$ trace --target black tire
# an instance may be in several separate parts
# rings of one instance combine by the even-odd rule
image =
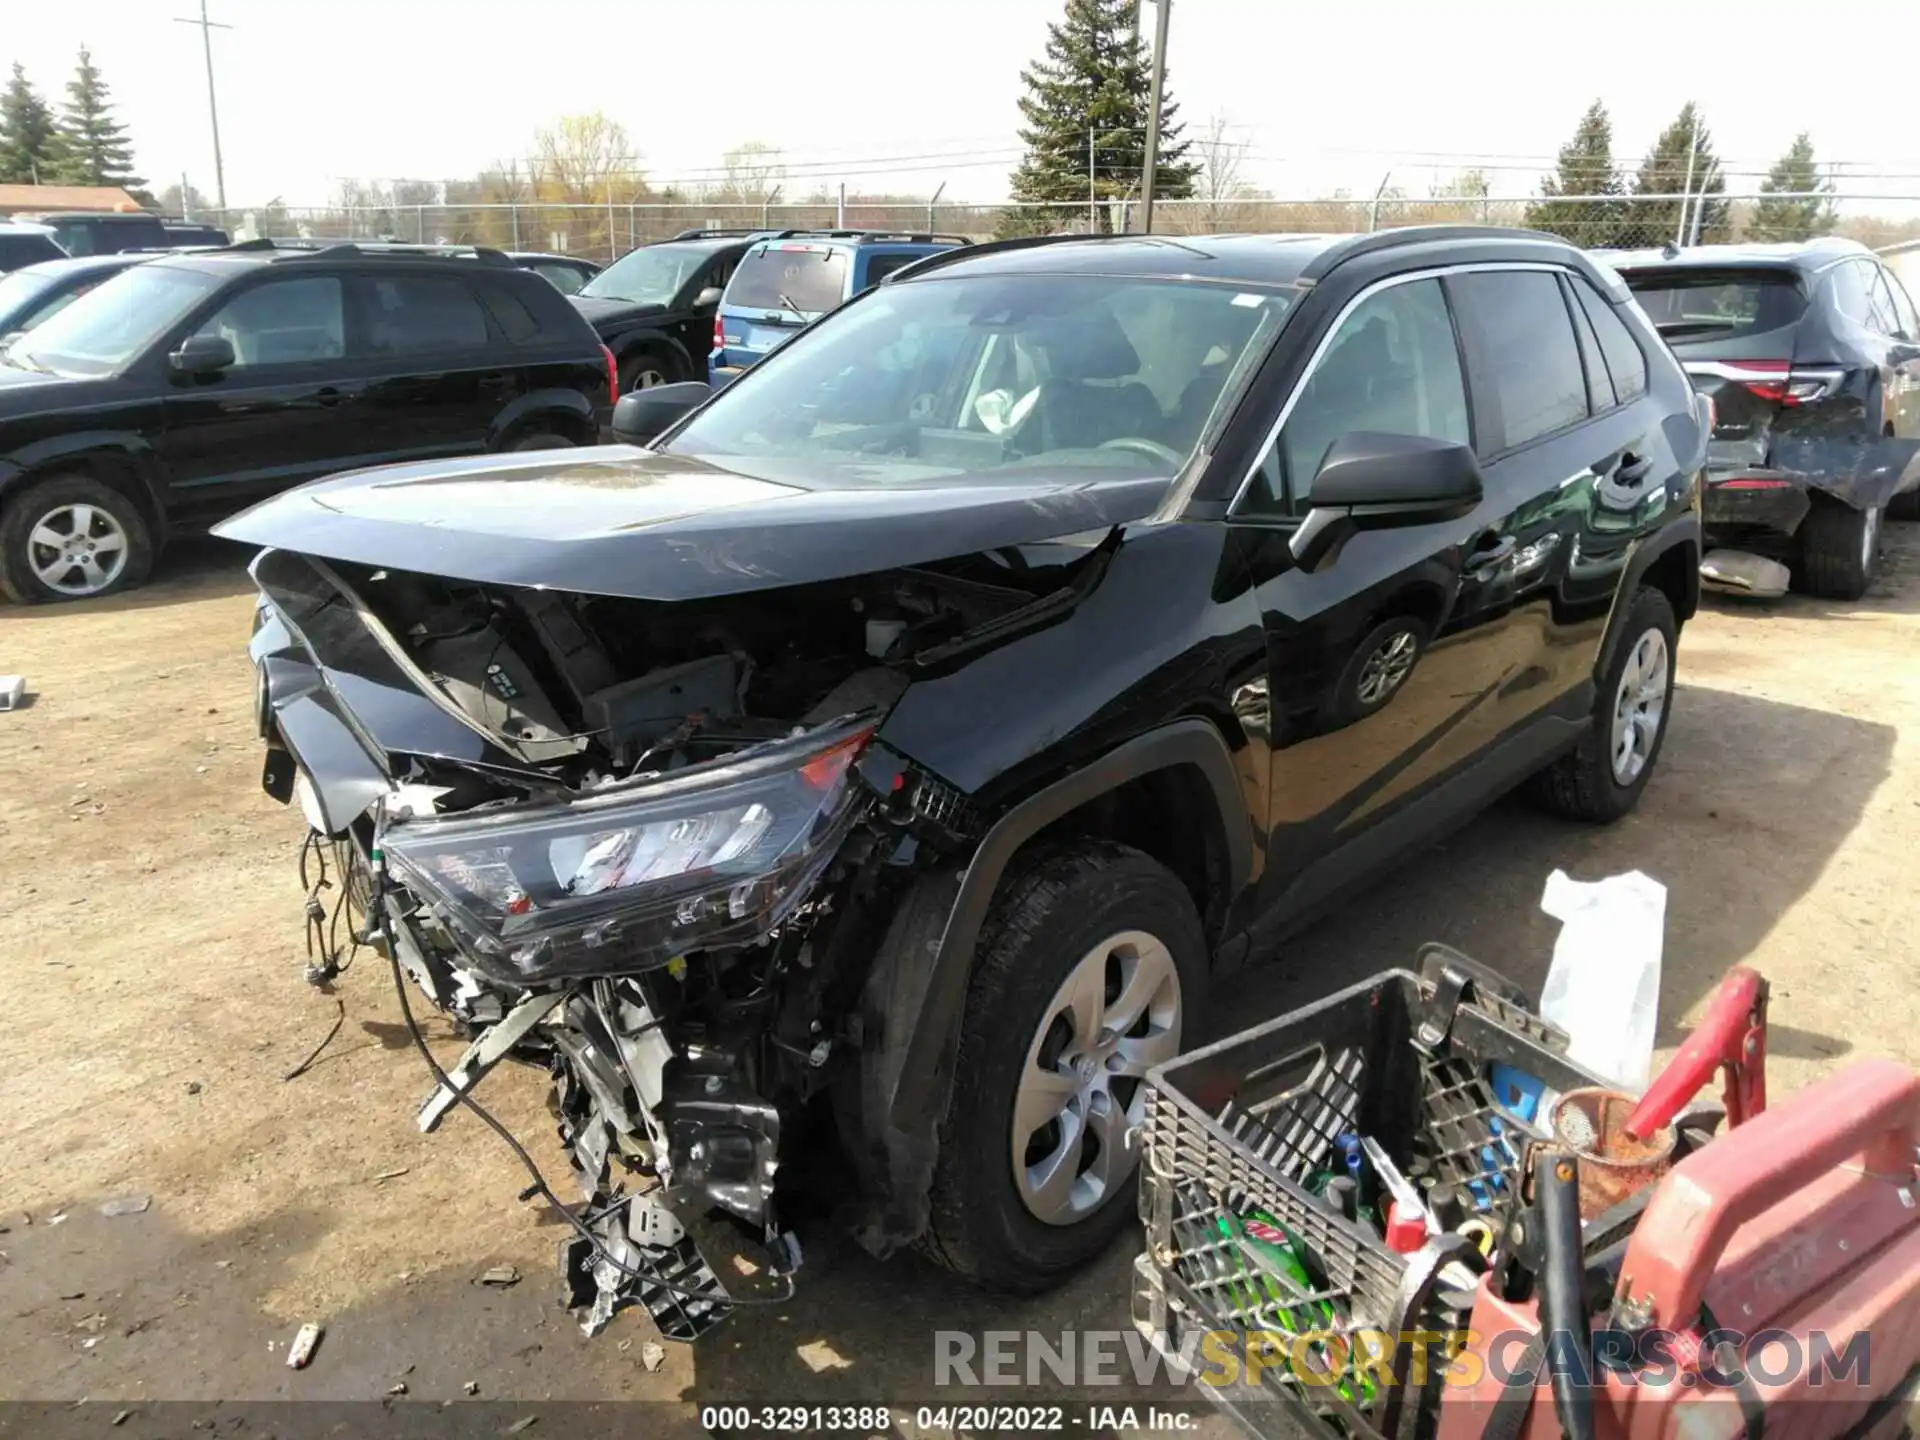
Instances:
[[[43,603],[111,595],[138,586],[148,577],[154,560],[151,532],[139,506],[122,492],[84,473],[68,473],[47,477],[9,497],[0,512],[0,593],[17,603]],[[45,520],[67,507],[88,506],[100,516],[89,532],[106,539],[109,527],[118,530],[125,558],[106,583],[83,593],[67,591],[47,583],[35,570],[34,557],[47,553],[30,538]],[[102,566],[109,551],[99,551],[92,558]]]
[[[620,360],[617,369],[619,391],[623,395],[635,389],[649,372],[658,376],[657,384],[673,383],[680,379],[679,368],[670,355],[650,349],[643,349],[631,353]]]
[[[1636,592],[1621,622],[1618,646],[1598,684],[1592,721],[1575,748],[1532,776],[1526,789],[1546,810],[1589,823],[1612,823],[1632,811],[1656,767],[1671,716],[1678,629],[1671,603],[1662,591],[1644,587]],[[1657,632],[1666,657],[1666,674],[1656,732],[1637,772],[1624,782],[1613,763],[1614,721],[1623,679],[1644,638]]]
[[[1330,727],[1345,726],[1382,710],[1404,686],[1424,653],[1431,629],[1420,616],[1398,615],[1378,622],[1359,642],[1342,671],[1324,710]]]
[[[553,431],[542,429],[523,434],[506,447],[509,452],[515,452],[567,448],[575,448],[576,442],[568,437]]]
[[[942,1126],[930,1197],[930,1224],[921,1246],[938,1264],[983,1286],[1012,1293],[1037,1293],[1062,1281],[1105,1249],[1136,1214],[1137,1169],[1116,1179],[1101,1202],[1073,1224],[1048,1223],[1036,1217],[1017,1189],[1012,1151],[1016,1088],[1047,1009],[1068,976],[1107,939],[1131,931],[1142,931],[1164,944],[1178,978],[1180,1045],[1194,1043],[1204,1001],[1208,952],[1200,919],[1185,887],[1168,869],[1141,852],[1105,841],[1087,841],[1033,855],[1006,877],[981,937],[961,1025],[950,1105]],[[1140,1084],[1114,1080],[1114,1105],[1133,1106]]]
[[[1879,534],[1879,506],[1861,510],[1817,495],[1799,530],[1800,564],[1793,569],[1796,587],[1811,595],[1827,599],[1854,600],[1865,594],[1876,568]]]
[[[1913,521],[1920,520],[1920,486],[1896,495],[1889,500],[1884,514],[1887,519],[1899,521]]]

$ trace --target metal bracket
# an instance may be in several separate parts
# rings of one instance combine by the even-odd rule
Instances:
[[[446,1074],[454,1089],[438,1083],[418,1110],[417,1123],[422,1133],[432,1133],[458,1099],[458,1091],[469,1091],[542,1020],[564,1000],[565,991],[550,991],[529,996],[519,1003],[500,1021],[486,1030],[470,1044],[456,1065]]]

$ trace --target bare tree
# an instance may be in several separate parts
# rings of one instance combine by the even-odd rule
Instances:
[[[782,152],[778,148],[756,141],[747,141],[726,152],[721,159],[723,178],[710,197],[717,202],[746,205],[766,205],[787,178]]]
[[[542,198],[558,202],[583,203],[611,200],[625,202],[639,198],[645,191],[638,155],[624,126],[598,111],[589,114],[563,117],[554,125],[536,132],[535,179]]]
[[[1196,142],[1199,164],[1196,188],[1198,197],[1205,203],[1200,207],[1208,230],[1218,230],[1234,223],[1234,217],[1245,209],[1245,202],[1258,197],[1258,192],[1241,177],[1249,144],[1231,138],[1232,125],[1224,114],[1216,114],[1208,121],[1206,129]]]

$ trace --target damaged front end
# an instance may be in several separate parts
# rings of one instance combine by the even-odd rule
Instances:
[[[959,844],[951,814],[932,832],[915,798],[936,784],[873,738],[907,684],[910,665],[1057,604],[1059,578],[1039,566],[1013,584],[986,584],[963,560],[793,588],[772,605],[764,593],[684,604],[485,585],[268,549],[253,565],[262,595],[253,639],[268,792],[298,803],[349,869],[355,938],[375,946],[472,1041],[422,1104],[417,1123],[430,1132],[504,1059],[546,1069],[560,1137],[580,1187],[566,1263],[571,1295],[590,1334],[623,1305],[641,1303],[669,1338],[693,1340],[745,1300],[778,1297],[801,1256],[774,1193],[804,1115],[831,1083],[840,1048],[857,1046],[864,953],[853,937],[928,838]]]

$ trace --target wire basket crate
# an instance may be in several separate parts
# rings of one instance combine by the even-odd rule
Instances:
[[[1344,1213],[1325,1193],[1351,1137],[1365,1136],[1430,1197],[1442,1185],[1497,1236],[1520,1183],[1528,1122],[1495,1094],[1495,1077],[1517,1072],[1554,1091],[1605,1083],[1566,1059],[1566,1036],[1544,1023],[1513,983],[1442,945],[1421,950],[1418,971],[1389,970],[1297,1011],[1164,1064],[1149,1073],[1143,1126],[1141,1210],[1148,1245],[1134,1268],[1135,1325],[1177,1365],[1201,1370],[1208,1394],[1258,1435],[1413,1436],[1424,1406],[1406,1385],[1376,1384],[1352,1358],[1353,1347],[1393,1346],[1390,1374],[1436,1386],[1449,1358],[1438,1340],[1416,1361],[1407,1335],[1458,1328],[1460,1264],[1474,1274],[1485,1267],[1484,1253],[1459,1234],[1446,1233],[1407,1255],[1391,1249],[1367,1216]],[[1231,1385],[1194,1362],[1198,1341],[1211,1335],[1237,1358]]]

